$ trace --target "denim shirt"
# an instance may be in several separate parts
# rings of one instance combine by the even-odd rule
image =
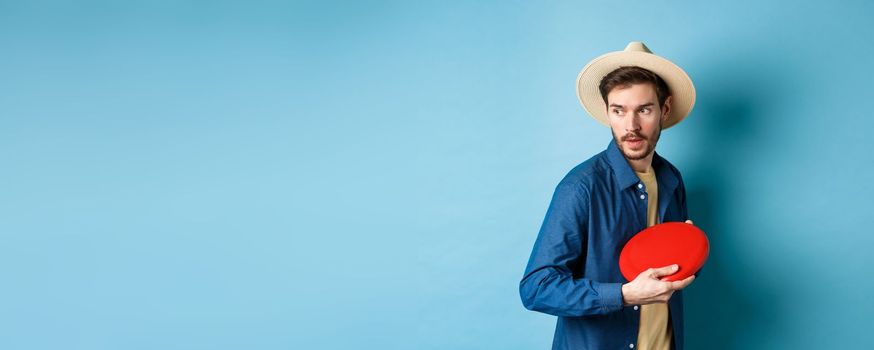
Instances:
[[[640,320],[640,308],[633,305],[623,306],[621,285],[628,282],[620,272],[618,261],[621,250],[630,238],[647,227],[647,194],[645,185],[637,176],[612,139],[607,149],[576,166],[557,185],[519,286],[519,292],[523,304],[527,309],[558,316],[552,349],[632,349],[636,347]],[[688,219],[685,189],[680,173],[672,164],[655,153],[652,160],[658,184],[658,210],[660,222],[682,222]],[[683,350],[683,296],[681,290],[675,292],[668,302],[674,349]]]

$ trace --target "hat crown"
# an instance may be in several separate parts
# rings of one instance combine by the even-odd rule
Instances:
[[[642,42],[638,41],[631,41],[626,47],[624,51],[636,51],[641,52],[652,53],[650,49]]]

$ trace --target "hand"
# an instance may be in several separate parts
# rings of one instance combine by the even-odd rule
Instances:
[[[658,268],[651,268],[641,273],[632,281],[621,286],[624,305],[640,305],[658,303],[667,303],[670,298],[675,291],[683,289],[694,281],[695,277],[694,275],[680,281],[664,281],[658,278],[671,275],[677,272],[680,267],[676,264]]]
[[[685,223],[689,224],[693,224],[692,220],[686,220]]]

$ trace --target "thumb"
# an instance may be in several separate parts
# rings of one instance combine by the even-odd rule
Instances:
[[[671,275],[677,272],[679,268],[678,264],[675,264],[667,266],[653,269],[651,276],[654,278]]]

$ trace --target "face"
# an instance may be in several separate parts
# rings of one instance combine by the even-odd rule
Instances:
[[[667,98],[663,106],[659,106],[657,95],[652,84],[643,83],[641,84],[633,84],[628,87],[617,87],[610,91],[607,97],[607,112],[614,139],[616,143],[627,159],[632,160],[644,159],[653,152],[660,136],[662,122],[666,120],[670,109],[671,97]]]

